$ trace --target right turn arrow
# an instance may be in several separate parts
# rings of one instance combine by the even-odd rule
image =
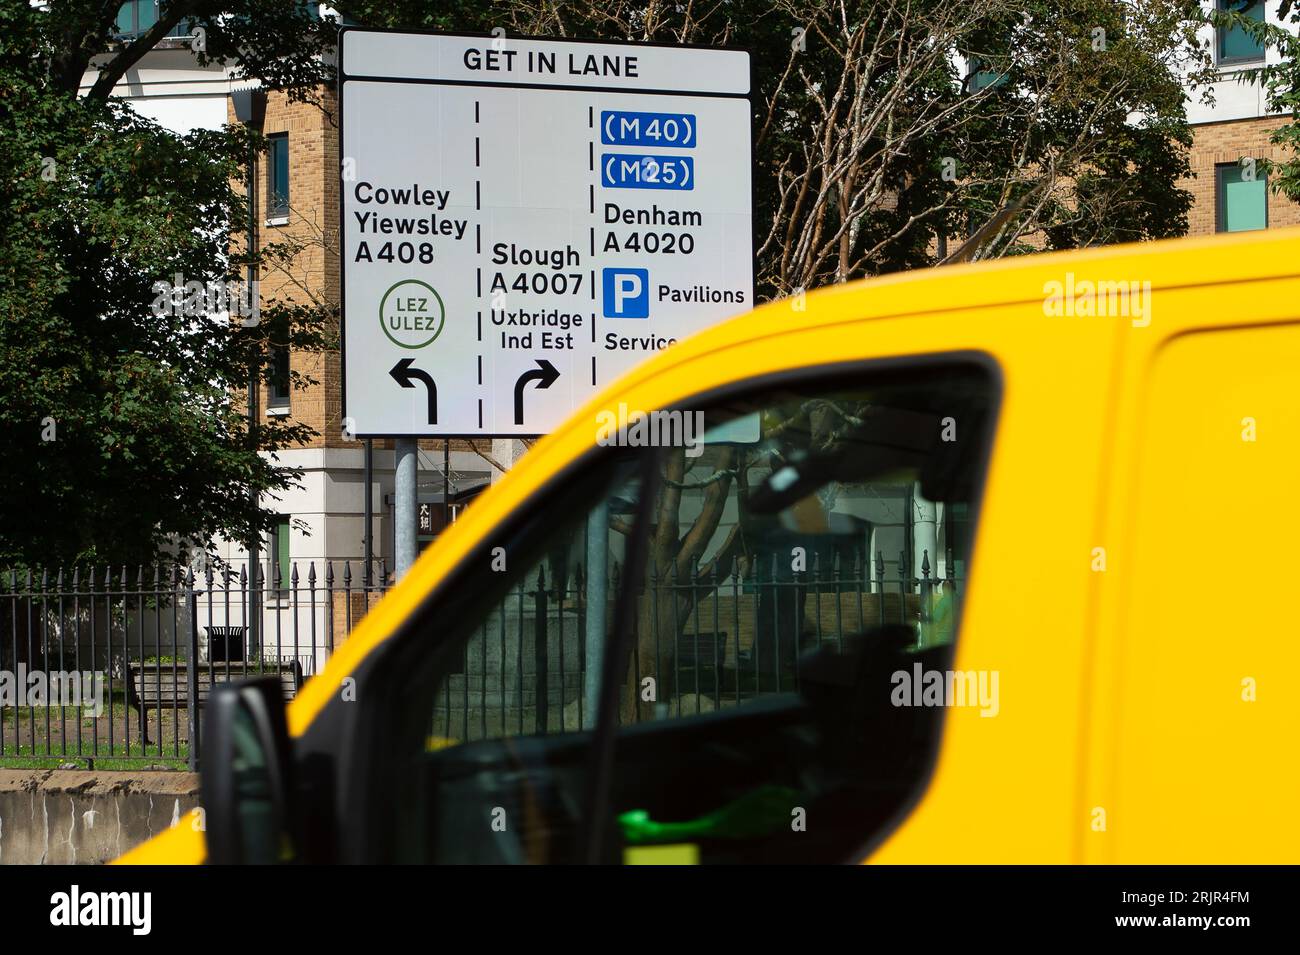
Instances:
[[[560,374],[553,364],[544,359],[536,359],[538,369],[525,372],[517,379],[514,390],[514,417],[516,425],[524,425],[524,388],[529,381],[538,381],[537,389],[548,389],[558,378]]]

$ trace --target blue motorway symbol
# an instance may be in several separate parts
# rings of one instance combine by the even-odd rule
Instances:
[[[696,117],[692,114],[618,111],[604,110],[601,114],[602,143],[606,145],[693,148],[696,144]]]
[[[609,318],[625,318],[644,319],[649,317],[649,281],[647,269],[629,268],[604,268],[602,272],[603,290],[603,316]]]
[[[660,156],[644,154],[607,154],[602,154],[602,185],[609,188],[658,189],[688,191],[694,188],[694,175],[693,158],[684,156]]]

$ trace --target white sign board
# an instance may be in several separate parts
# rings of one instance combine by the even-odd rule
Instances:
[[[340,51],[344,415],[357,436],[533,435],[550,431],[603,386],[670,343],[753,306],[750,68],[747,52],[700,48],[343,30]]]

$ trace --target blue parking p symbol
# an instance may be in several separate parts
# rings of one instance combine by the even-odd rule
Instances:
[[[603,316],[610,318],[627,318],[642,319],[649,317],[649,281],[647,269],[625,268],[606,268],[602,270],[603,290]]]

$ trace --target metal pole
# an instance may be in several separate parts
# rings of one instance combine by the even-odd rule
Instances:
[[[368,589],[372,584],[373,538],[372,532],[373,526],[373,439],[367,438],[364,443],[364,584]]]
[[[606,635],[606,615],[608,580],[608,541],[609,507],[608,498],[604,498],[588,515],[586,549],[587,553],[586,596],[586,657],[583,674],[583,729],[594,729],[599,704]]]
[[[255,516],[249,529],[248,550],[248,588],[246,596],[246,637],[244,649],[245,662],[249,659],[254,646],[258,644],[258,624],[260,619],[257,583],[261,533]],[[246,274],[250,309],[259,307],[259,303],[252,301],[255,290],[256,270],[253,257],[257,254],[256,206],[257,202],[256,177],[256,153],[250,146],[247,189],[248,197],[248,238],[250,257]],[[259,428],[260,370],[258,358],[250,361],[250,373],[248,411],[248,424],[251,438]],[[250,488],[250,506],[256,516],[260,504],[258,490]]]
[[[418,441],[413,438],[399,438],[394,441],[396,464],[394,499],[394,540],[395,576],[399,581],[415,562],[418,547],[417,542],[418,519],[417,504],[417,479]]]
[[[198,772],[200,765],[200,711],[198,693],[198,670],[199,664],[198,641],[198,612],[194,574],[192,566],[188,571],[186,579],[187,603],[190,618],[189,639],[186,679],[189,704],[187,709],[189,741],[189,750],[187,760],[188,769],[192,772]],[[209,612],[211,608],[211,588],[208,587]]]
[[[451,522],[450,489],[450,474],[449,453],[450,443],[449,439],[444,439],[443,458],[443,530],[448,529]]]

